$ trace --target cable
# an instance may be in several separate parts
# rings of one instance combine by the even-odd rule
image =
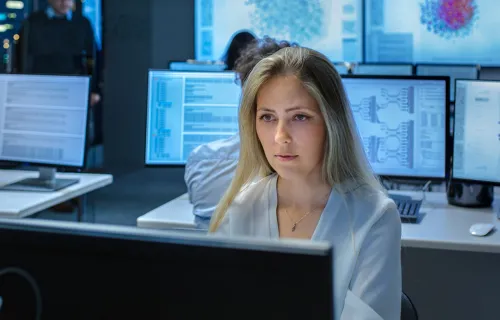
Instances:
[[[426,192],[431,184],[433,182],[430,180],[426,182],[424,186],[423,186],[421,190],[422,192],[422,197],[421,201],[424,202],[426,198]]]
[[[35,320],[40,320],[42,311],[42,297],[40,289],[34,278],[27,272],[19,268],[15,267],[8,267],[0,270],[0,277],[7,274],[11,273],[20,276],[26,280],[31,286],[35,294],[36,304],[36,309]],[[0,296],[0,308],[3,302]]]

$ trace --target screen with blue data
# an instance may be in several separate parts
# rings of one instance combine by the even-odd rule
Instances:
[[[365,0],[365,58],[367,62],[436,63],[469,64],[496,65],[500,64],[500,32],[498,32],[498,0]]]
[[[151,70],[149,74],[146,146],[145,164],[152,165],[184,164],[193,149],[202,144],[229,137],[238,131],[238,108],[241,90],[235,80],[236,75],[232,72],[187,72],[159,71]]]
[[[66,167],[83,167],[85,158],[89,90],[90,77],[85,76],[69,76],[0,74],[0,161],[10,161]]]
[[[500,81],[475,81],[459,80],[456,84],[455,116],[453,162],[453,178],[487,182],[500,184]]]
[[[445,178],[446,132],[446,113],[447,103],[446,80],[427,80],[411,78],[404,79],[364,78],[344,78],[343,82],[351,107],[358,130],[363,143],[364,149],[372,168],[377,175],[386,176]]]
[[[455,95],[455,79],[478,79],[478,69],[474,66],[457,66],[435,65],[417,65],[416,70],[416,75],[421,76],[446,76],[450,77],[450,86],[449,97],[450,101],[454,101]]]
[[[362,60],[362,0],[314,0],[300,1],[278,0],[195,0],[195,55],[197,60],[218,60],[222,58],[234,35],[242,31],[248,31],[259,38],[267,35],[273,38],[295,42],[299,44],[319,51],[335,62],[358,62]]]
[[[94,32],[97,49],[101,50],[102,46],[102,31],[101,0],[86,0],[82,2],[82,9],[84,16],[88,18],[92,25]]]
[[[387,65],[379,64],[381,65],[371,64],[358,64],[353,69],[353,74],[360,75],[390,75],[409,76],[413,75],[413,65],[410,64],[406,65],[405,64],[399,65]]]

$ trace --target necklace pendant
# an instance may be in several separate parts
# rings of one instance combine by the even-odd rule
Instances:
[[[297,223],[294,223],[293,228],[292,226],[292,231],[293,233],[296,229]]]

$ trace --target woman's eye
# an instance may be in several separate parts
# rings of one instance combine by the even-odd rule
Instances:
[[[260,119],[264,121],[268,122],[273,120],[273,116],[268,114],[265,114],[261,116]]]
[[[300,121],[305,121],[309,119],[311,117],[304,115],[300,114],[295,116],[295,120]]]

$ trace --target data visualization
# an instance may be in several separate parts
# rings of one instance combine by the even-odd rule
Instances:
[[[446,138],[447,81],[445,78],[439,79],[418,79],[410,77],[392,78],[347,77],[342,79],[364,147],[365,152],[375,173],[382,176],[393,176],[439,178],[445,178]]]
[[[223,57],[232,38],[239,32],[247,31],[259,38],[267,36],[281,40],[288,40],[321,52],[335,62],[358,62],[362,60],[362,0],[214,0],[195,0],[195,51],[197,60],[218,60]]]
[[[227,66],[225,64],[221,63],[214,64],[210,63],[195,63],[176,61],[172,61],[169,65],[169,70],[174,71],[210,71],[214,72],[218,71],[222,71],[226,70]]]
[[[484,81],[458,80],[456,86],[454,140],[453,163],[453,178],[494,183],[500,184],[500,81]]]
[[[493,0],[365,0],[365,57],[367,62],[445,63],[464,64],[500,65],[500,34],[498,30],[498,1]]]
[[[84,164],[88,107],[89,85],[89,77],[73,76],[45,76],[6,74],[0,76],[0,160],[49,165],[80,167]]]
[[[236,84],[236,75],[232,72],[189,72],[157,71],[151,70],[149,74],[148,103],[148,113],[146,141],[146,164],[154,165],[184,164],[193,149],[202,144],[229,137],[238,132],[238,108],[241,91],[240,86]]]

